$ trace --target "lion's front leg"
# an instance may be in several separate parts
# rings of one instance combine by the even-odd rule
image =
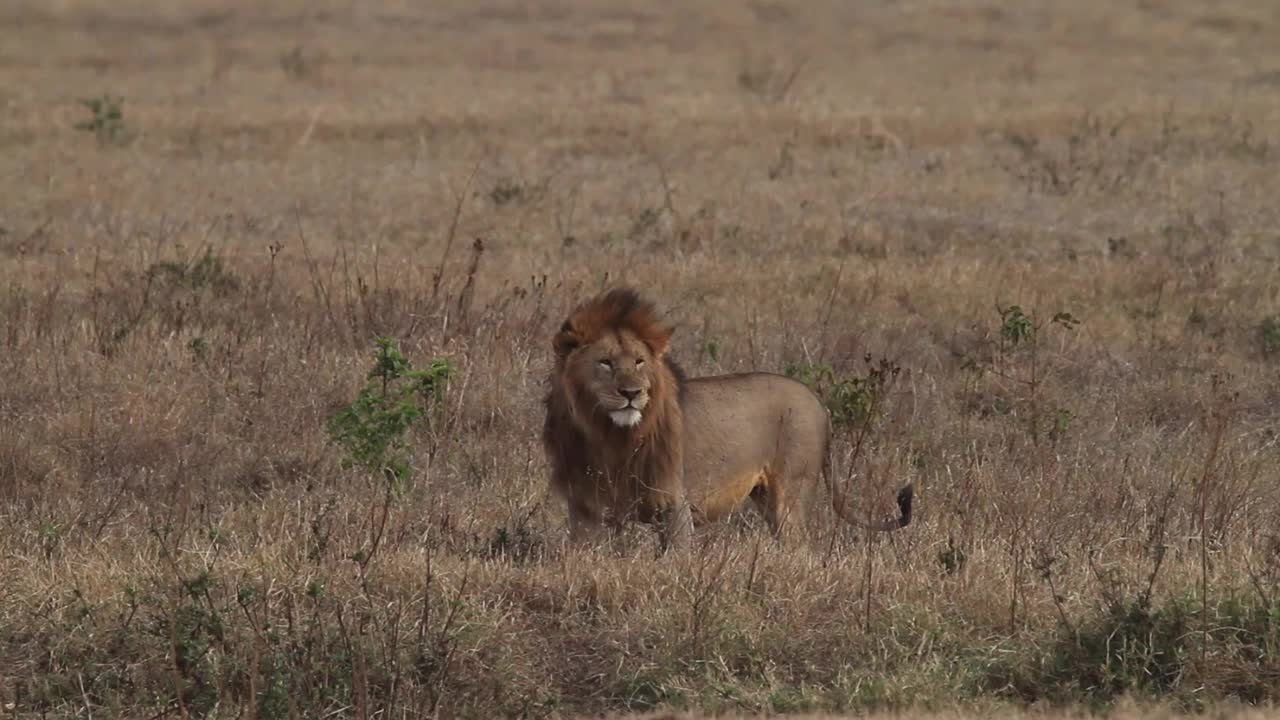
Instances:
[[[688,549],[691,545],[693,526],[692,511],[687,499],[682,498],[662,511],[658,527],[659,553],[665,553],[672,548],[681,551]]]
[[[569,537],[571,544],[580,547],[598,544],[606,535],[608,531],[598,515],[582,505],[570,503],[568,510]]]

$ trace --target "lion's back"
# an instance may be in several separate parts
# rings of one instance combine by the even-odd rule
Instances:
[[[792,475],[818,473],[825,457],[830,437],[830,419],[821,402],[809,388],[796,380],[772,373],[744,373],[699,378],[686,382],[683,396],[686,478],[691,484],[716,483],[718,478],[739,476],[753,471],[766,470]]]

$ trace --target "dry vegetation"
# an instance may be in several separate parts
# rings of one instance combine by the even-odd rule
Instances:
[[[1188,708],[1275,703],[1280,693],[1280,193],[1280,6],[1270,2],[952,2],[489,3],[10,0],[0,10],[0,691],[0,716],[481,717],[615,713],[663,707],[710,712],[1016,709],[1027,704],[1104,708],[1127,696]],[[840,442],[841,467],[869,512],[888,512],[898,483],[917,484],[917,521],[888,539],[837,530],[820,504],[811,543],[777,548],[754,515],[704,534],[690,559],[656,561],[645,533],[623,557],[563,552],[564,507],[548,495],[538,433],[551,330],[574,300],[618,280],[657,296],[680,325],[675,351],[693,373],[831,365],[841,378],[865,377],[864,355],[902,367],[860,454]],[[365,382],[378,336],[392,337],[415,368],[445,357],[454,373],[409,431],[394,482],[347,462],[328,425]]]

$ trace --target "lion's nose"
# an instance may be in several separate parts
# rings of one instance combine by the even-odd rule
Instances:
[[[641,394],[642,390],[638,389],[620,389],[619,392],[627,401],[634,401]]]

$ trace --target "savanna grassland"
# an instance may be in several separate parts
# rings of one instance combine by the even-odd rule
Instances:
[[[1120,715],[1271,705],[1280,699],[1280,12],[1276,3],[1118,2],[542,2],[8,0],[0,11],[0,717],[556,717],[621,713],[944,712],[949,716],[1118,709]],[[564,503],[550,495],[539,438],[552,332],[578,299],[623,281],[656,298],[678,327],[673,351],[691,374],[786,370],[812,381],[840,418],[837,473],[869,516],[889,516],[896,487],[913,482],[918,514],[907,529],[872,537],[835,524],[829,503],[817,502],[806,541],[778,546],[753,511],[700,535],[690,556],[656,559],[651,535],[638,529],[620,553],[566,550]]]

